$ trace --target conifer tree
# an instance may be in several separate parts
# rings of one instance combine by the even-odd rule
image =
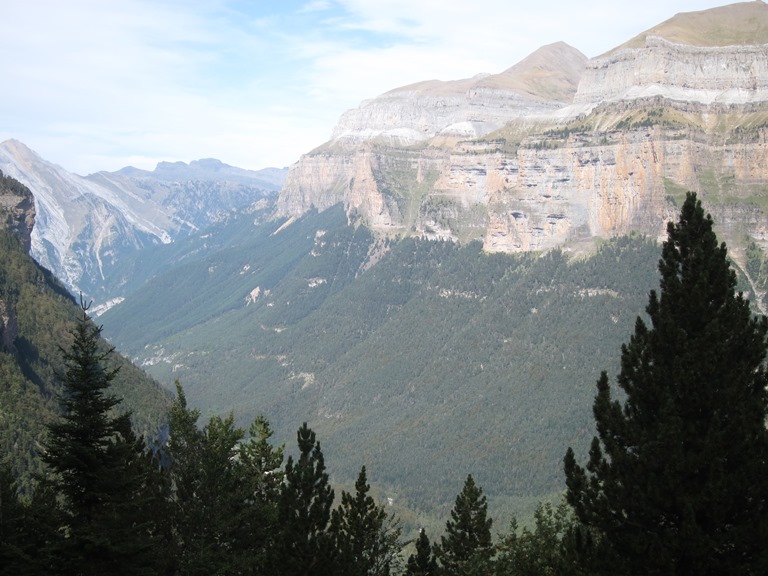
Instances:
[[[240,478],[237,488],[240,493],[237,497],[242,500],[238,517],[237,529],[234,535],[233,545],[238,551],[240,558],[240,573],[253,574],[269,574],[267,552],[272,542],[275,533],[279,531],[277,504],[284,476],[282,470],[284,446],[275,447],[269,442],[273,434],[269,421],[264,416],[258,416],[249,427],[249,439],[238,446],[238,455],[234,462]]]
[[[53,473],[43,481],[60,496],[64,538],[52,552],[59,560],[57,568],[61,574],[125,574],[140,573],[150,568],[152,556],[148,519],[143,517],[147,468],[143,441],[134,435],[128,413],[116,414],[116,408],[121,401],[109,393],[109,386],[118,371],[105,369],[104,364],[112,349],[105,350],[100,340],[101,328],[93,325],[87,313],[89,306],[81,299],[81,316],[72,332],[73,340],[69,349],[63,351],[65,366],[62,391],[59,398],[63,413],[61,420],[50,425],[46,448],[41,457]]]
[[[269,442],[273,434],[269,421],[263,416],[257,416],[249,428],[249,440],[240,444],[238,452],[238,460],[246,469],[250,478],[252,497],[262,502],[277,502],[285,473],[281,471],[284,455],[284,446],[275,447]]]
[[[443,573],[455,575],[474,574],[485,569],[490,562],[493,552],[491,532],[492,519],[487,517],[487,500],[480,487],[476,485],[472,475],[468,475],[462,491],[457,497],[449,519],[446,524],[446,534],[441,537],[441,543],[436,552]]]
[[[237,538],[245,505],[245,495],[241,490],[243,485],[234,460],[243,434],[242,429],[235,427],[233,417],[221,418],[215,415],[201,430],[197,425],[199,410],[189,408],[181,385],[177,382],[177,398],[170,410],[170,435],[167,447],[167,455],[170,461],[170,475],[173,483],[172,500],[172,512],[176,570],[183,575],[200,575],[221,572],[232,572],[239,563],[241,551],[233,543]]]
[[[410,555],[407,561],[406,572],[406,576],[436,576],[438,572],[437,563],[436,559],[433,553],[431,544],[425,530],[421,529],[415,544],[416,549],[415,553]]]
[[[340,576],[388,576],[395,566],[401,546],[399,540],[401,529],[392,523],[385,509],[375,503],[374,499],[369,495],[370,487],[367,481],[366,470],[363,465],[356,482],[354,495],[342,491],[341,505],[331,513],[331,528],[335,541],[335,548],[338,555],[336,573]]]
[[[768,453],[766,377],[764,366],[768,325],[764,317],[753,317],[748,301],[735,292],[736,278],[728,263],[726,247],[717,243],[711,217],[705,214],[695,194],[688,194],[678,223],[669,223],[659,268],[661,274],[660,293],[652,290],[647,308],[651,328],[639,317],[631,341],[622,347],[618,386],[624,391],[622,401],[613,399],[606,373],[600,376],[594,410],[598,436],[593,441],[586,470],[577,464],[571,448],[565,458],[567,497],[581,522],[599,535],[601,567],[605,573],[646,574],[768,574]]]
[[[510,576],[574,576],[581,573],[576,567],[576,556],[573,552],[575,531],[577,527],[572,508],[563,500],[556,508],[549,503],[540,503],[534,513],[534,524],[532,528],[524,527],[520,530],[516,520],[511,520],[509,533],[502,536],[496,548],[495,573]]]
[[[278,503],[279,532],[272,548],[271,565],[274,574],[289,576],[321,576],[325,574],[335,574],[335,553],[332,537],[328,529],[334,497],[325,469],[324,458],[314,432],[304,423],[297,433],[300,455],[296,462],[290,455],[285,468],[285,479]]]
[[[18,573],[19,569],[27,563],[21,537],[25,528],[25,522],[23,506],[18,497],[16,484],[14,480],[10,465],[5,462],[0,462],[0,575],[13,574]]]
[[[61,539],[58,529],[55,494],[46,486],[37,485],[27,497],[20,497],[9,465],[3,462],[0,466],[0,576],[28,576],[58,573],[60,559],[52,557],[46,552],[53,548],[52,544]]]

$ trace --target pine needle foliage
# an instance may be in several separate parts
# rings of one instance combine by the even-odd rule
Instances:
[[[89,306],[81,299],[81,317],[72,331],[72,345],[67,349],[62,349],[66,369],[62,377],[62,391],[59,397],[62,413],[61,420],[48,425],[49,435],[42,458],[51,473],[43,478],[43,484],[59,496],[59,507],[52,515],[60,524],[61,539],[53,542],[50,554],[60,559],[59,570],[65,574],[140,574],[151,563],[150,526],[146,513],[144,489],[149,471],[143,440],[135,435],[131,427],[130,414],[116,411],[121,401],[108,391],[118,369],[104,368],[113,349],[104,350],[100,345],[101,328],[92,323],[87,313]]]
[[[660,292],[652,291],[646,309],[652,325],[638,317],[630,342],[622,347],[618,385],[625,395],[623,401],[615,400],[605,371],[600,377],[593,409],[598,435],[593,441],[586,469],[579,466],[570,448],[565,459],[568,499],[580,521],[599,535],[599,569],[606,573],[641,574],[768,574],[768,461],[766,349],[767,319],[753,316],[748,300],[735,292],[736,276],[730,267],[725,244],[718,244],[710,215],[705,215],[697,196],[689,192],[677,223],[669,223],[659,268],[661,275]]]

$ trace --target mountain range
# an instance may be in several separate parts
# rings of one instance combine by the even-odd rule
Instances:
[[[31,238],[31,254],[41,264],[50,270],[74,293],[81,292],[107,306],[123,296],[124,285],[130,278],[121,267],[125,259],[142,248],[160,246],[227,217],[234,211],[240,211],[270,200],[281,186],[287,170],[270,168],[258,171],[250,171],[229,166],[213,159],[195,161],[189,164],[161,162],[152,172],[128,167],[113,173],[100,172],[83,177],[71,173],[45,160],[18,140],[0,142],[0,170],[23,183],[35,192],[36,223]]]
[[[131,168],[79,177],[47,162],[15,140],[0,144],[0,169],[26,184],[35,195],[36,223],[31,238],[31,253],[73,291],[81,290],[105,306],[100,320],[111,342],[168,387],[179,377],[191,402],[210,414],[232,412],[242,424],[261,411],[273,422],[278,440],[291,443],[296,427],[305,420],[319,433],[334,480],[350,483],[363,463],[372,481],[407,514],[443,514],[468,473],[474,474],[497,510],[519,510],[562,489],[561,459],[568,445],[585,454],[593,434],[591,408],[595,380],[603,368],[615,372],[620,350],[657,279],[658,242],[688,189],[699,193],[737,267],[740,284],[758,309],[767,310],[768,181],[768,5],[755,1],[678,15],[592,60],[562,42],[545,46],[502,73],[446,82],[432,80],[394,89],[342,115],[330,141],[307,153],[287,170],[242,171],[212,160],[159,165],[152,173]]]

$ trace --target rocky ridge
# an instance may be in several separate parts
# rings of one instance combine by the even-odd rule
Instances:
[[[365,101],[358,107],[343,114],[333,132],[332,140],[353,143],[376,139],[404,145],[420,142],[439,136],[469,138],[482,136],[505,125],[511,118],[527,118],[547,115],[573,98],[586,57],[577,50],[561,42],[541,48],[519,63],[502,73],[493,75],[480,74],[470,79],[447,82],[432,80],[411,85],[390,91],[377,98]]]
[[[497,89],[486,116],[473,116],[474,87],[488,79],[479,78],[451,83],[430,82],[395,90],[370,101],[342,116],[330,142],[305,155],[291,168],[277,204],[281,214],[300,215],[313,206],[321,210],[342,201],[349,212],[383,234],[483,240],[486,250],[512,252],[591,244],[596,239],[637,231],[659,237],[686,189],[698,192],[721,225],[721,234],[738,249],[748,237],[767,247],[764,207],[768,182],[766,132],[768,125],[768,6],[759,1],[678,15],[615,50],[574,67],[578,59],[575,50],[559,45],[557,55],[570,54],[569,66],[561,66],[561,83],[555,84],[556,54],[548,47],[502,75],[507,87]],[[549,65],[548,83],[534,94],[520,89],[543,62]],[[703,45],[701,39],[727,39],[727,44]],[[565,86],[578,83],[571,92],[553,91],[552,85]]]
[[[178,237],[222,219],[234,210],[240,210],[274,196],[284,177],[286,170],[268,169],[263,173],[230,167],[216,160],[203,160],[190,163],[162,163],[152,172],[129,168],[113,173],[101,172],[84,177],[73,174],[45,160],[19,141],[9,140],[0,144],[0,170],[24,184],[33,192],[37,220],[31,234],[30,253],[39,263],[50,270],[74,293],[81,291],[101,304],[121,296],[118,272],[120,264],[127,256],[144,247],[168,243]]]

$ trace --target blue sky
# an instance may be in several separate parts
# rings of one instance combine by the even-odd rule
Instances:
[[[647,0],[643,2],[531,0],[276,0],[272,1],[92,0],[4,0],[0,16],[0,141],[15,137],[54,163],[80,175],[130,165],[152,170],[158,161],[192,160],[212,157],[246,169],[290,165],[306,152],[328,140],[338,116],[362,100],[410,83],[428,79],[450,80],[503,71],[545,44],[563,40],[592,58],[678,13],[727,4],[705,0]]]

